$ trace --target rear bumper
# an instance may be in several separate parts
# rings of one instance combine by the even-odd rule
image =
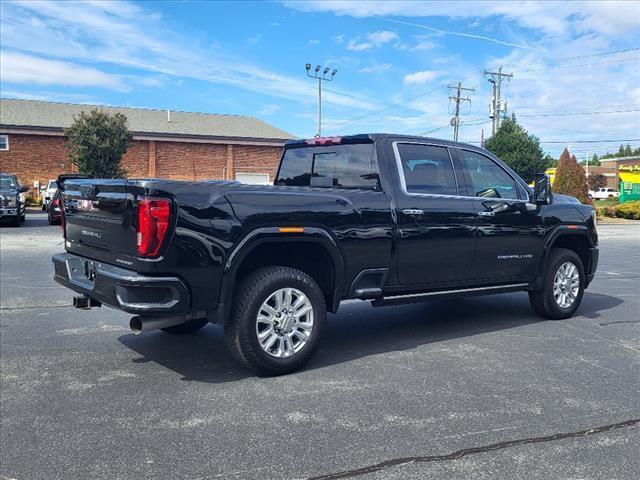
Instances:
[[[52,260],[54,264],[54,280],[78,293],[83,294],[106,305],[134,314],[154,315],[167,313],[176,314],[187,313],[190,302],[190,296],[189,291],[183,282],[175,277],[152,277],[140,275],[135,272],[110,265],[68,253],[53,255]]]
[[[594,277],[597,270],[599,258],[599,251],[598,247],[593,247],[589,249],[591,254],[589,255],[590,261],[588,266],[586,276],[587,278],[586,283],[586,287],[590,284]]]

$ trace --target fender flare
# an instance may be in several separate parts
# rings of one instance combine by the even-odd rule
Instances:
[[[328,310],[332,312],[336,311],[342,296],[344,288],[344,265],[343,256],[335,239],[326,229],[317,227],[304,227],[304,231],[293,233],[282,233],[278,227],[261,227],[251,231],[240,240],[228,256],[225,262],[221,279],[220,294],[220,300],[218,309],[219,323],[224,323],[230,318],[231,308],[231,300],[238,268],[246,257],[259,245],[275,241],[300,241],[313,243],[321,245],[327,252],[333,261],[334,287],[332,294],[333,301],[331,305],[327,305]]]
[[[575,235],[585,237],[590,248],[594,246],[593,242],[589,234],[587,227],[583,225],[567,225],[563,224],[555,227],[547,237],[543,247],[542,260],[539,264],[534,279],[533,290],[541,288],[542,282],[543,281],[542,274],[552,247],[555,242],[560,236]],[[590,265],[584,265],[586,270]]]

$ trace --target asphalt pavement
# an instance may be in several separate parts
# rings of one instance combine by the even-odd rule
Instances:
[[[303,371],[284,377],[259,378],[236,364],[225,348],[221,328],[212,324],[193,335],[178,337],[159,332],[135,336],[128,331],[128,315],[111,309],[73,310],[70,292],[52,281],[51,255],[64,249],[59,226],[48,226],[45,215],[30,212],[22,228],[0,227],[0,479],[307,479],[311,478],[406,479],[493,479],[497,478],[566,479],[638,479],[640,473],[640,225],[600,225],[600,268],[575,317],[564,321],[545,321],[531,312],[526,293],[520,293],[381,308],[351,301],[329,318],[329,332],[316,356]]]

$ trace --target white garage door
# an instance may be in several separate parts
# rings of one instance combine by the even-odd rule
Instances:
[[[247,184],[267,185],[271,184],[268,173],[236,173],[236,180],[242,183]]]

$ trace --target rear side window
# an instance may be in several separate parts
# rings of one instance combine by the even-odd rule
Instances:
[[[285,150],[276,184],[290,186],[305,186],[335,188],[374,189],[378,186],[378,176],[374,163],[373,144],[346,144],[339,145],[293,148]]]
[[[417,144],[399,143],[397,147],[400,159],[405,188],[408,193],[450,195],[458,195],[457,185],[452,162],[446,147],[432,146]]]
[[[491,159],[483,155],[473,152],[464,150],[460,150],[461,160],[469,175],[474,196],[494,198],[519,199],[515,183],[510,175]]]

